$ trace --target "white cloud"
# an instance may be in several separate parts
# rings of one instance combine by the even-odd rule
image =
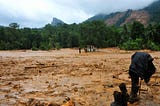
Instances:
[[[129,8],[134,9],[138,9],[148,5],[149,4],[156,0],[0,0],[0,25],[7,25],[12,22],[16,22],[20,24],[21,26],[34,27],[42,27],[46,24],[51,22],[53,17],[56,17],[62,20],[67,23],[77,23],[81,22],[94,15],[100,13],[109,13],[117,11],[123,11]]]

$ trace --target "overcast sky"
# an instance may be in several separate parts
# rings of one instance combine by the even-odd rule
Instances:
[[[79,23],[84,21],[92,16],[96,15],[94,14],[104,13],[108,14],[112,12],[119,11],[124,11],[127,9],[139,9],[144,7],[157,0],[0,0],[0,25],[8,26],[10,22],[11,23],[14,22],[18,23],[22,27],[42,27],[47,24],[51,22],[53,17],[55,17],[62,20],[63,21],[68,24],[75,23]]]

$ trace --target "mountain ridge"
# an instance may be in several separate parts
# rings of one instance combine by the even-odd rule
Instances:
[[[128,9],[128,10],[121,12],[116,12],[108,14],[99,14],[92,17],[86,20],[87,21],[99,20],[106,21],[104,22],[108,25],[112,25],[121,26],[125,24],[132,23],[134,21],[138,21],[145,25],[150,24],[148,23],[160,22],[160,0],[159,0],[157,1],[156,1],[145,7],[141,9],[137,10]]]
[[[57,18],[53,17],[51,24],[53,26],[57,26],[65,24],[63,21]]]

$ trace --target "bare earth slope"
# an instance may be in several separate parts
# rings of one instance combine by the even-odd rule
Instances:
[[[23,51],[0,51],[0,106],[26,106],[31,101],[30,97],[31,98],[38,100],[44,103],[52,103],[63,104],[64,98],[69,97],[75,102],[76,106],[110,106],[110,104],[113,100],[113,91],[118,90],[118,85],[123,82],[127,84],[128,93],[130,90],[130,80],[128,76],[128,68],[130,64],[130,56],[136,51],[126,51],[120,50],[116,48],[109,48],[107,49],[101,49],[97,52],[79,54],[77,49],[64,49],[57,51],[56,50],[50,51],[29,51],[31,50]],[[152,77],[150,82],[150,86],[147,87],[143,81],[141,89],[140,101],[134,104],[129,104],[129,106],[160,106],[160,72],[158,71]],[[153,52],[146,50],[148,52],[155,58],[154,63],[157,69],[160,70],[160,52]]]
[[[129,11],[121,12],[120,12],[109,18],[105,20],[105,23],[108,25],[116,25],[121,26],[125,24],[131,23],[135,21],[141,22],[142,24],[147,25],[149,23],[150,17],[149,13],[147,11],[143,10],[135,11],[137,10],[127,10]]]

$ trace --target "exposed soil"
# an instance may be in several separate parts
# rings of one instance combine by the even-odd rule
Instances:
[[[45,103],[52,103],[63,104],[63,102],[66,97],[70,97],[74,101],[76,106],[110,106],[110,103],[113,102],[113,93],[115,90],[119,90],[118,85],[123,82],[127,84],[128,93],[130,92],[131,82],[128,73],[128,69],[131,61],[130,56],[136,51],[126,51],[120,50],[116,48],[110,48],[106,49],[99,49],[98,52],[84,53],[79,54],[77,49],[67,49],[47,51],[33,51],[29,50],[19,51],[0,51],[0,106],[26,106],[31,99],[35,99]],[[149,52],[154,58],[154,63],[157,69],[157,71],[152,77],[148,87],[144,82],[142,84],[140,95],[140,101],[134,104],[129,104],[129,106],[160,106],[160,70],[160,52],[156,52],[145,50],[145,52]]]

